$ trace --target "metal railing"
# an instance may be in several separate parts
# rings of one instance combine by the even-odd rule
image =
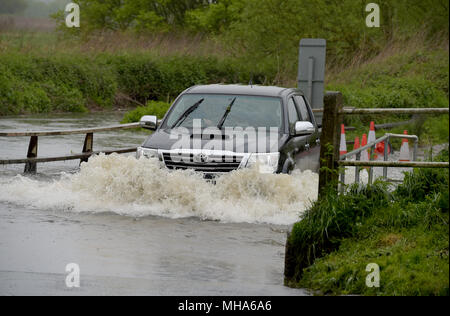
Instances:
[[[419,168],[449,168],[449,162],[417,162],[418,140],[417,136],[409,135],[387,134],[379,139],[341,157],[339,153],[339,143],[340,125],[342,124],[344,115],[378,115],[383,114],[436,115],[434,114],[442,115],[449,114],[449,108],[344,108],[341,92],[329,92],[325,95],[324,104],[324,108],[313,110],[317,113],[323,112],[323,116],[320,160],[319,183],[319,194],[321,194],[326,187],[331,184],[337,188],[339,182],[345,185],[345,171],[339,171],[339,167],[356,167],[355,179],[356,183],[360,181],[360,176],[359,172],[361,167],[369,167],[369,183],[373,183],[373,167],[383,167],[383,178],[387,179],[387,174],[388,168],[408,167]],[[413,162],[388,161],[388,153],[389,143],[391,138],[405,138],[414,140]],[[377,144],[386,141],[384,152],[384,161],[373,161],[373,154]],[[372,149],[371,154],[370,161],[361,161],[361,151]],[[353,161],[344,160],[355,155],[357,160]]]
[[[339,114],[361,115],[364,114],[371,114],[375,115],[380,114],[449,114],[449,108],[362,108],[348,107],[344,107],[339,110]],[[313,113],[323,113],[325,109],[312,109]]]
[[[388,166],[401,167],[420,167],[426,166],[417,161],[419,137],[412,135],[405,135],[388,133],[382,137],[360,148],[346,154],[340,156],[339,166],[343,167],[340,172],[341,194],[344,190],[345,178],[346,171],[344,167],[355,166],[355,183],[360,183],[360,172],[362,167],[369,167],[369,174],[368,183],[372,185],[374,177],[374,167],[383,167],[383,179],[388,180]],[[413,158],[413,162],[389,162],[389,151],[391,138],[398,138],[414,140]],[[374,161],[376,146],[378,143],[384,143],[383,163],[379,164],[380,161]],[[361,161],[361,153],[366,150],[370,150],[369,161]],[[442,163],[431,163],[427,162],[426,167],[442,166]],[[357,159],[354,161],[346,161],[347,159],[354,157]],[[377,164],[371,165],[374,162]]]
[[[14,131],[6,132],[0,132],[0,137],[30,137],[30,139],[26,158],[20,159],[0,159],[0,165],[20,164],[25,163],[24,173],[36,173],[37,167],[37,163],[61,161],[74,160],[80,159],[80,163],[88,161],[89,157],[95,154],[102,153],[108,155],[114,153],[127,153],[134,152],[138,149],[136,147],[130,148],[93,152],[93,134],[96,133],[117,130],[132,129],[140,127],[140,123],[131,123],[129,124],[124,124],[104,127],[68,130],[44,131],[24,131],[18,132]],[[82,153],[55,157],[48,157],[38,158],[38,137],[43,136],[76,135],[74,134],[86,134],[83,146]]]
[[[355,166],[355,182],[358,183],[360,182],[360,176],[361,166],[369,167],[369,184],[373,184],[373,178],[374,166],[367,166],[368,161],[361,161],[361,153],[366,150],[370,150],[369,161],[374,161],[376,145],[380,143],[385,143],[384,150],[384,157],[383,155],[384,162],[388,162],[390,142],[391,138],[395,138],[408,139],[414,140],[413,158],[413,162],[406,166],[417,167],[418,165],[417,161],[418,151],[418,146],[419,138],[414,135],[409,135],[393,134],[389,133],[384,136],[358,149],[341,156],[340,155],[339,166]],[[383,178],[387,180],[388,168],[391,164],[392,165],[399,168],[399,164],[395,161],[393,165],[390,161],[390,163],[378,165],[383,167]],[[345,183],[345,167],[341,172],[340,179],[341,183]],[[345,160],[352,157],[356,157],[356,163],[353,161],[347,161]]]

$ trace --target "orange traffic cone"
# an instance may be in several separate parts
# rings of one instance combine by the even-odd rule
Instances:
[[[376,141],[375,123],[372,121],[370,124],[370,130],[368,136],[368,143],[371,143]],[[374,159],[377,159],[378,157],[376,153],[372,153],[374,154]],[[370,149],[369,152],[371,154],[372,154]]]
[[[409,144],[408,139],[404,138],[402,142],[402,145],[400,151],[400,156],[399,161],[408,162],[410,161],[410,157]],[[408,131],[406,129],[403,134],[408,135]]]
[[[361,152],[361,156],[360,160],[363,161],[369,161],[369,155],[367,149]],[[368,144],[367,139],[367,135],[365,134],[363,134],[362,139],[361,147],[363,147],[367,145]]]
[[[345,127],[343,123],[341,126],[341,132],[340,149],[340,154],[341,156],[347,154],[346,136],[345,135]]]
[[[360,148],[360,141],[359,137],[356,137],[355,140],[353,151],[354,149],[354,151]]]

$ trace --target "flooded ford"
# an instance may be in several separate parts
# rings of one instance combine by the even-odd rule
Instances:
[[[62,295],[220,295],[305,295],[305,291],[283,287],[284,246],[288,229],[317,196],[318,175],[310,171],[294,170],[291,175],[263,173],[256,168],[245,168],[224,174],[212,183],[196,170],[166,169],[158,159],[136,159],[135,154],[115,155],[97,155],[79,166],[79,160],[66,162],[54,162],[38,164],[36,175],[23,175],[23,165],[2,166],[0,170],[0,292],[4,295],[39,294]],[[1,130],[58,130],[115,125],[123,116],[122,112],[114,113],[11,117],[0,120]],[[128,130],[107,132],[95,134],[94,147],[96,151],[142,145],[149,136],[143,131]],[[45,136],[39,139],[39,152],[47,157],[70,154],[82,146],[84,135]],[[0,138],[2,158],[23,157],[27,151],[28,139],[15,137]],[[80,272],[80,288],[66,287],[66,268],[75,263]]]

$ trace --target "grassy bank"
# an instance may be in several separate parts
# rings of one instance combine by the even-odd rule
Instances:
[[[150,53],[118,54],[107,53],[94,55],[57,54],[50,56],[16,53],[2,53],[0,57],[0,115],[31,113],[43,113],[57,111],[69,111],[78,112],[86,111],[90,108],[109,108],[115,105],[141,105],[150,100],[159,100],[170,101],[186,88],[196,84],[219,83],[248,82],[252,76],[255,83],[263,83],[271,79],[265,73],[254,73],[244,65],[236,63],[230,59],[223,59],[186,56],[155,56]]]
[[[449,211],[448,170],[421,169],[406,175],[405,182],[391,193],[381,182],[364,188],[352,187],[346,195],[337,195],[332,191],[314,205],[303,216],[300,222],[295,224],[288,240],[286,283],[291,286],[308,288],[325,295],[357,294],[364,295],[449,295]],[[380,268],[381,285],[378,289],[366,287],[366,266],[371,263],[377,263]],[[439,161],[448,161],[448,150],[435,157]]]

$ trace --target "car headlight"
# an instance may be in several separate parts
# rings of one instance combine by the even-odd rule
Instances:
[[[256,165],[260,173],[273,173],[277,172],[280,155],[280,153],[255,153],[251,154],[247,162],[246,168],[250,168],[255,165]]]
[[[146,148],[140,147],[138,147],[137,151],[136,158],[139,159],[142,157],[149,158],[154,158],[158,159],[159,158],[158,151],[159,150]]]

